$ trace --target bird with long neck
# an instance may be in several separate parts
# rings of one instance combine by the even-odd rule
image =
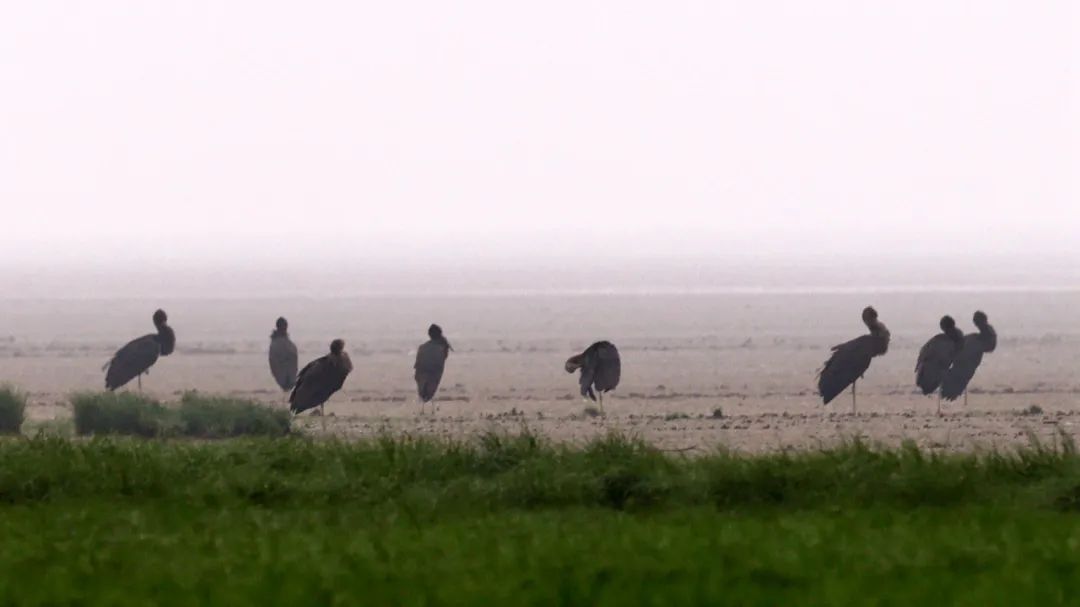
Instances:
[[[916,383],[924,395],[929,395],[938,392],[937,405],[937,414],[941,415],[941,395],[938,390],[944,377],[956,356],[963,346],[964,334],[956,325],[955,321],[951,316],[945,315],[938,321],[942,332],[929,339],[920,350],[915,368],[916,378]]]
[[[275,329],[270,336],[271,340],[268,355],[269,366],[275,381],[283,391],[288,391],[296,384],[298,365],[298,352],[296,346],[289,337],[288,330],[288,321],[283,317],[279,317],[275,324]]]
[[[831,348],[832,354],[819,373],[818,391],[826,405],[850,385],[852,389],[852,413],[856,413],[856,384],[869,367],[872,358],[883,355],[887,352],[891,337],[889,331],[879,319],[877,311],[872,307],[867,306],[862,313],[862,320],[869,330],[867,334]]]
[[[316,407],[320,407],[320,413],[324,413],[325,402],[342,387],[346,378],[353,369],[352,361],[344,350],[345,343],[341,338],[331,341],[329,354],[312,361],[301,370],[289,399],[291,411],[296,414]],[[325,431],[325,416],[322,424]]]
[[[139,388],[141,391],[141,375],[148,372],[150,367],[155,364],[160,356],[168,356],[174,351],[176,339],[175,334],[169,325],[166,313],[159,309],[154,312],[152,320],[157,332],[140,337],[129,342],[117,351],[109,362],[103,368],[106,372],[105,385],[107,390],[115,390],[126,384],[132,379],[137,379]]]
[[[427,333],[430,341],[418,346],[414,366],[414,374],[420,406],[420,415],[424,414],[425,404],[432,401],[432,413],[435,413],[435,405],[433,401],[445,370],[445,365],[449,354],[453,349],[450,343],[444,335],[441,327],[437,324],[430,324]]]
[[[989,324],[987,315],[981,311],[976,311],[973,315],[973,322],[978,329],[978,333],[967,334],[964,338],[963,346],[957,354],[951,366],[943,379],[941,389],[942,397],[947,401],[953,401],[963,395],[965,406],[967,402],[967,388],[982,360],[984,354],[992,352],[996,349],[997,341],[997,335],[995,329]]]

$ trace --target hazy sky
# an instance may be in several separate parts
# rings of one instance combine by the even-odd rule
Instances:
[[[334,254],[391,257],[600,255],[609,256],[836,254],[875,248],[888,254],[955,255],[1021,250],[1080,256],[1080,13],[1069,0],[744,1],[346,2],[36,0],[0,4],[0,258],[56,259],[299,259]]]

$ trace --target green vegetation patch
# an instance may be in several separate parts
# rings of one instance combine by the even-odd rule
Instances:
[[[227,438],[243,436],[284,436],[290,431],[291,413],[283,408],[272,408],[256,402],[232,398],[215,396],[207,396],[194,392],[187,392],[182,397],[179,410],[184,435],[205,438]]]
[[[19,434],[25,418],[25,409],[27,401],[26,395],[12,386],[5,384],[0,386],[0,434]]]
[[[289,432],[290,416],[287,411],[274,409],[254,402],[231,398],[201,395],[193,392],[185,393],[178,407],[169,407],[149,397],[125,392],[107,393],[82,393],[71,396],[76,434],[87,436],[124,435],[151,438],[179,437],[208,438],[225,438],[241,436],[283,436]]]
[[[355,442],[289,437],[206,442],[97,437],[82,441],[43,436],[0,444],[0,604],[169,605],[203,604],[590,605],[859,605],[864,604],[1069,605],[1080,595],[1080,524],[1080,460],[1068,440],[1011,451],[948,455],[914,448],[883,449],[855,441],[829,450],[747,456],[721,452],[691,458],[661,451],[635,439],[612,434],[579,447],[555,444],[527,432],[453,441],[384,436]]]

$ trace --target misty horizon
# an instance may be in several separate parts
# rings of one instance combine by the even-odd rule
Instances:
[[[851,0],[830,0],[813,4],[643,3],[557,3],[531,7],[474,2],[440,5],[326,3],[300,10],[247,1],[76,5],[42,2],[12,4],[0,20],[0,83],[0,197],[6,209],[0,265],[58,270],[66,266],[253,265],[372,261],[427,264],[565,261],[588,268],[594,260],[734,259],[974,259],[993,255],[1080,259],[1078,190],[1078,34],[1070,2],[913,2],[871,8]]]

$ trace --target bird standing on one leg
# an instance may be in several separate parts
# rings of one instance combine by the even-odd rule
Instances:
[[[939,324],[942,332],[934,336],[924,344],[919,353],[915,368],[916,378],[916,383],[924,395],[929,395],[937,391],[955,358],[962,348],[964,340],[963,332],[957,327],[954,319],[947,315],[941,318]],[[937,402],[937,414],[941,415],[941,396],[939,392]]]
[[[613,390],[617,387],[621,377],[621,360],[616,346],[608,341],[600,341],[593,344],[580,354],[570,357],[565,364],[565,369],[569,374],[581,369],[579,381],[581,395],[596,402],[599,394],[600,409],[603,413],[603,393]]]
[[[334,339],[330,346],[330,353],[309,363],[300,371],[295,385],[289,399],[291,411],[295,414],[317,407],[322,411],[326,401],[343,386],[345,380],[353,368],[350,357],[344,350],[344,340]],[[323,420],[323,428],[325,431],[325,414]]]
[[[433,323],[428,330],[429,341],[418,347],[414,367],[414,376],[421,405],[421,415],[423,415],[425,403],[432,401],[440,384],[449,352],[454,350],[443,334],[441,327]],[[434,403],[431,411],[434,415]]]
[[[148,372],[150,367],[155,364],[160,356],[168,356],[174,351],[176,338],[173,329],[167,325],[167,314],[161,309],[154,312],[152,319],[157,332],[143,336],[131,341],[118,350],[113,357],[102,369],[106,371],[105,388],[113,391],[136,378],[141,392],[141,375]]]
[[[980,332],[965,335],[962,346],[942,380],[941,389],[941,395],[947,401],[954,401],[963,394],[967,405],[966,393],[967,388],[981,362],[984,354],[992,352],[996,349],[997,339],[996,331],[988,322],[987,315],[981,311],[976,311],[973,316],[973,321]]]
[[[878,314],[873,307],[866,307],[862,313],[862,320],[869,330],[868,334],[832,347],[832,354],[819,373],[818,390],[826,405],[850,385],[852,389],[852,413],[856,413],[856,384],[870,366],[872,358],[887,353],[891,334],[883,323],[878,320]]]

